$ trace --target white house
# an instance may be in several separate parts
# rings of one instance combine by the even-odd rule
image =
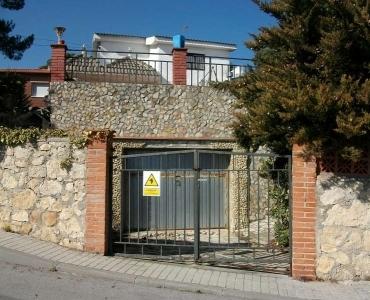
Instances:
[[[101,33],[94,33],[93,38],[93,44],[94,56],[105,60],[109,63],[117,59],[123,59],[128,58],[140,60],[149,65],[153,68],[161,75],[163,83],[172,83],[172,57],[171,53],[173,48],[172,38],[164,36],[152,36],[148,37],[128,35]],[[229,58],[232,51],[236,50],[236,45],[229,43],[200,40],[190,39],[185,40],[185,47],[188,53],[187,64],[187,85],[204,85],[211,81],[224,81],[241,75],[240,67],[231,64]]]

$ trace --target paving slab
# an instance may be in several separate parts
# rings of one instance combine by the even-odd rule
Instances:
[[[143,260],[118,256],[112,257],[107,257],[66,248],[55,244],[30,237],[2,231],[0,229],[0,247],[23,253],[36,258],[45,260],[57,265],[66,267],[70,266],[77,267],[90,272],[104,272],[105,276],[109,276],[132,283],[183,290],[240,297],[248,297],[252,295],[258,299],[258,295],[263,295],[264,299],[288,299],[285,297],[292,297],[289,299],[303,299],[366,300],[370,300],[370,282],[351,282],[341,283],[319,282],[304,282],[296,281],[287,276],[248,271],[244,271],[197,265],[189,265]]]

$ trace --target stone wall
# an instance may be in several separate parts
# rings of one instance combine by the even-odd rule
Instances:
[[[52,107],[52,113],[51,117],[52,123],[55,127],[64,129],[74,127],[86,129],[97,128],[115,130],[118,137],[159,137],[222,138],[233,138],[231,126],[233,119],[233,105],[236,100],[230,93],[209,87],[176,86],[168,85],[155,85],[111,83],[65,82],[57,83],[53,82],[50,87],[49,100]]]
[[[370,182],[368,177],[359,178],[340,176],[335,176],[331,173],[322,173],[317,180],[317,201],[318,205],[317,214],[317,266],[316,271],[318,278],[325,280],[343,280],[370,279]]]
[[[34,144],[27,144],[22,146],[2,148],[0,152],[0,226],[7,230],[27,234],[40,239],[54,242],[67,247],[82,249],[84,242],[85,222],[86,164],[86,150],[74,149],[66,138],[51,138]],[[68,170],[61,168],[61,162],[71,155],[72,159],[72,164]]]

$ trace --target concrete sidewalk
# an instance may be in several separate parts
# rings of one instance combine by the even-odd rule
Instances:
[[[249,297],[253,294],[256,300],[260,294],[265,298],[277,299],[281,297],[287,297],[303,299],[349,299],[353,300],[358,299],[366,300],[370,299],[370,282],[327,283],[321,282],[302,282],[293,280],[288,276],[246,271],[233,270],[214,267],[209,267],[194,265],[184,265],[140,260],[136,259],[119,257],[107,257],[73,250],[48,242],[41,241],[30,237],[6,232],[0,230],[0,247],[14,250],[46,260],[57,267],[61,265],[66,266],[71,265],[78,266],[82,269],[88,269],[92,271],[103,271],[111,276],[130,283],[182,290],[241,297]]]

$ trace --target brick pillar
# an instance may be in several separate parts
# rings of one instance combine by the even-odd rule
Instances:
[[[61,43],[62,44],[55,44],[51,45],[52,50],[51,61],[50,72],[51,70],[51,81],[54,82],[61,82],[65,80],[65,71],[66,53],[67,47],[66,45]]]
[[[109,216],[108,194],[109,188],[109,155],[111,146],[110,139],[110,135],[106,134],[94,139],[89,143],[87,151],[87,192],[86,197],[85,242],[84,250],[89,252],[98,253],[106,255],[108,251]]]
[[[316,229],[316,184],[317,166],[315,157],[306,161],[301,155],[303,152],[304,147],[296,145],[293,146],[292,161],[292,248],[292,277],[301,280],[316,280],[316,274],[315,270],[316,248],[315,237]]]
[[[187,81],[186,75],[187,67],[187,49],[185,48],[175,48],[172,50],[173,58],[173,84],[176,85],[186,85]]]

